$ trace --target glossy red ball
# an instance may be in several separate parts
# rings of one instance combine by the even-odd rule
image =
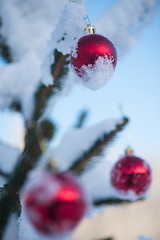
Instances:
[[[30,183],[26,189],[23,195],[23,204],[26,214],[30,221],[37,231],[43,234],[53,236],[60,236],[69,232],[73,230],[77,225],[83,217],[85,213],[87,208],[87,204],[86,197],[84,191],[74,175],[68,172],[60,173],[56,173],[49,171],[44,172]]]
[[[138,157],[136,157],[132,155],[126,155],[117,162],[113,168],[111,172],[111,182],[114,187],[118,190],[121,190],[125,192],[132,190],[137,195],[145,193],[148,190],[151,183],[152,178],[151,173],[151,169],[149,165],[145,161]]]
[[[115,48],[111,41],[107,38],[101,35],[97,34],[89,34],[80,38],[77,43],[76,49],[73,49],[75,50],[71,52],[71,59],[70,57],[71,64],[75,69],[77,73],[81,78],[85,72],[80,68],[84,65],[86,66],[90,65],[94,66],[95,63],[99,57],[101,57],[105,58],[106,55],[111,62],[114,68],[116,67],[117,59],[117,53]]]

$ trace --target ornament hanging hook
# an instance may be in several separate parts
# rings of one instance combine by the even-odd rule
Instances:
[[[125,154],[129,156],[133,156],[134,151],[132,147],[129,145],[128,146],[125,150]]]
[[[84,19],[86,23],[86,25],[91,25],[91,23],[88,15],[87,14],[84,18]]]
[[[84,18],[85,21],[87,26],[85,27],[84,31],[87,32],[91,33],[92,34],[96,33],[95,27],[92,26],[90,22],[89,16],[87,14]]]

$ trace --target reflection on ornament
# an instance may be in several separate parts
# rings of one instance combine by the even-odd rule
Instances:
[[[75,48],[72,49],[71,56],[71,64],[72,68],[76,71],[77,75],[85,81],[91,81],[95,74],[97,75],[97,81],[101,82],[103,81],[97,89],[105,85],[108,80],[112,75],[116,66],[117,60],[117,53],[115,48],[111,41],[105,37],[101,35],[97,34],[87,34],[80,38],[75,45]],[[98,75],[97,72],[99,71],[101,75]],[[102,78],[102,80],[100,79],[98,78]]]
[[[125,192],[132,190],[137,195],[143,194],[149,189],[151,182],[152,178],[151,173],[151,169],[149,165],[142,159],[133,155],[130,154],[123,157],[116,163],[111,172],[111,182],[114,187],[118,190],[121,190]]]
[[[64,234],[68,233],[74,229],[83,217],[86,211],[87,207],[87,202],[86,197],[84,191],[82,187],[75,176],[68,172],[57,173],[50,171],[43,172],[30,182],[27,184],[26,189],[23,195],[23,204],[25,212],[28,218],[37,231],[43,234],[51,236],[60,236]]]

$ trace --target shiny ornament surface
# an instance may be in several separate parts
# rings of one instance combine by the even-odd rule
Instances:
[[[121,190],[125,192],[132,190],[137,195],[145,193],[149,188],[151,183],[152,178],[151,169],[149,165],[142,159],[138,157],[131,155],[126,155],[117,162],[113,168],[111,172],[111,182],[114,187],[118,190]]]
[[[69,232],[72,231],[83,217],[86,211],[87,207],[87,203],[85,194],[81,186],[77,180],[78,179],[69,172],[61,173],[56,173],[49,171],[47,171],[42,173],[31,182],[30,182],[23,195],[23,204],[25,212],[30,221],[37,231],[43,234],[51,236],[60,236]]]
[[[107,38],[101,35],[97,34],[89,34],[80,38],[77,43],[76,49],[74,49],[71,53],[71,65],[73,66],[79,77],[82,77],[87,74],[85,70],[81,68],[83,65],[86,66],[94,67],[95,63],[99,57],[106,58],[109,60],[113,67],[114,68],[116,67],[117,59],[117,53],[115,48],[111,41]]]

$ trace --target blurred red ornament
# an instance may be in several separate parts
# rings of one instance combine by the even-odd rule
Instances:
[[[111,41],[107,38],[101,35],[97,34],[87,34],[79,39],[77,43],[76,49],[74,49],[71,53],[71,65],[73,66],[79,77],[82,77],[87,75],[87,71],[83,67],[82,69],[83,64],[85,66],[94,67],[95,64],[98,58],[101,57],[105,60],[107,56],[107,58],[114,68],[116,67],[117,59],[117,53],[115,48]]]
[[[137,195],[143,194],[149,189],[151,182],[152,178],[151,173],[151,169],[149,165],[145,161],[140,158],[135,156],[130,153],[129,153],[118,161],[113,168],[111,172],[111,182],[114,187],[118,190],[121,190],[126,192],[130,190],[135,191],[133,192]]]
[[[41,233],[52,236],[59,236],[67,233],[73,230],[77,225],[83,217],[86,211],[87,207],[87,203],[85,194],[81,186],[77,180],[78,179],[69,172],[57,173],[51,171],[47,171],[42,173],[31,182],[29,183],[23,196],[24,208],[27,216],[34,227]]]

